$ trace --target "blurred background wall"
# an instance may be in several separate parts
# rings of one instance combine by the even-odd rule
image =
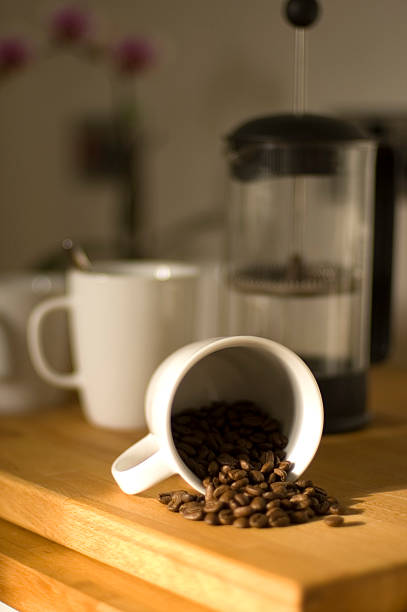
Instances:
[[[253,115],[289,109],[292,92],[292,33],[281,17],[281,0],[96,0],[81,5],[92,12],[100,30],[112,39],[131,33],[153,36],[160,50],[157,65],[135,82],[134,94],[141,113],[145,135],[145,191],[143,209],[145,239],[152,254],[202,253],[216,256],[220,251],[220,225],[225,202],[226,171],[223,156],[222,138],[236,123]],[[113,235],[116,221],[118,196],[117,188],[109,181],[85,181],[74,164],[73,135],[81,118],[109,110],[115,92],[105,66],[91,62],[85,63],[68,54],[50,55],[0,85],[0,268],[6,270],[35,265],[59,248],[60,240],[68,235],[104,242]],[[322,0],[323,17],[309,36],[309,109],[325,112],[404,112],[407,108],[407,80],[405,75],[407,3],[403,0]],[[40,43],[50,12],[61,5],[51,0],[0,0],[0,35],[18,33]],[[396,319],[403,328],[407,313],[407,291],[401,266],[407,242],[406,206],[399,204],[396,228]]]

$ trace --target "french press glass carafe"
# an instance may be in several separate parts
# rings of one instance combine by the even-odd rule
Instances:
[[[291,348],[303,358],[318,379],[325,406],[325,430],[329,432],[349,430],[362,426],[366,421],[366,375],[369,361],[372,239],[372,204],[375,152],[375,143],[353,125],[339,119],[309,114],[288,114],[259,118],[245,123],[232,132],[227,139],[231,181],[231,197],[228,227],[228,263],[227,280],[229,291],[228,332],[232,334],[250,334],[271,338]]]

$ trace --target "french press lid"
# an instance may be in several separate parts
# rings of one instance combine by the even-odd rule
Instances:
[[[291,114],[287,113],[256,118],[242,124],[229,134],[226,139],[231,161],[232,176],[241,181],[249,181],[268,175],[280,175],[335,174],[339,168],[339,153],[341,145],[371,142],[371,138],[358,127],[342,119],[314,114]]]

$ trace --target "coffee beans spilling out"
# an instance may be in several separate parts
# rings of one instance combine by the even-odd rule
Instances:
[[[294,523],[305,523],[319,516],[328,515],[324,522],[329,526],[340,526],[343,522],[338,501],[308,480],[300,479],[294,482],[287,479],[293,466],[286,458],[285,448],[287,439],[281,431],[279,422],[263,411],[253,402],[241,401],[231,403],[219,402],[196,409],[189,409],[173,416],[171,424],[174,442],[178,452],[187,467],[201,479],[205,490],[205,495],[179,490],[159,494],[158,498],[171,512],[178,512],[186,519],[197,521],[203,520],[210,525],[232,525],[238,528],[284,527]]]

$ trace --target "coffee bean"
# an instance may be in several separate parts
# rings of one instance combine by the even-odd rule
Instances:
[[[295,504],[293,504],[290,498],[285,498],[280,500],[280,507],[284,509],[285,510],[291,510],[295,509]]]
[[[328,513],[331,515],[339,515],[343,514],[343,509],[336,503],[331,503],[328,509]]]
[[[197,501],[192,501],[188,502],[182,503],[179,509],[180,513],[181,512],[185,509],[195,508],[198,507],[202,507],[202,503]]]
[[[270,432],[275,431],[279,429],[279,423],[275,419],[268,417],[267,418],[263,426],[264,431]]]
[[[288,442],[288,438],[282,433],[278,431],[277,432],[273,432],[271,435],[271,439],[274,444],[282,449],[285,448]],[[277,454],[280,458],[285,457],[285,452],[279,453],[277,450]]]
[[[234,467],[237,463],[237,460],[233,457],[227,453],[223,453],[218,456],[218,462],[221,464],[230,466]]]
[[[290,518],[286,515],[281,515],[283,516],[279,516],[274,519],[270,517],[269,517],[268,521],[270,527],[283,527],[287,526],[291,524]]]
[[[277,481],[277,482],[271,484],[270,487],[271,491],[282,492],[287,493],[289,490],[289,483],[281,481]]]
[[[273,451],[271,450],[266,450],[262,452],[261,457],[261,461],[265,464],[269,463],[274,464],[274,460],[275,460]]]
[[[253,498],[250,504],[251,508],[256,512],[260,512],[266,508],[266,500],[263,498],[258,496]]]
[[[270,461],[263,464],[260,470],[262,474],[267,474],[272,471],[273,471],[274,467],[274,461]]]
[[[212,525],[219,525],[219,521],[218,514],[217,514],[214,512],[210,512],[205,515],[204,520],[207,524]]]
[[[219,472],[219,474],[218,479],[221,484],[228,484],[230,479],[228,475],[222,472]]]
[[[242,479],[235,481],[231,484],[231,488],[235,490],[238,490],[242,488],[248,484],[249,482],[248,478],[242,478]]]
[[[213,484],[208,484],[205,488],[205,499],[208,500],[212,500],[214,496],[214,492],[215,488],[214,488]]]
[[[264,491],[259,486],[253,485],[247,485],[245,488],[246,493],[253,496],[260,496],[262,495]]]
[[[202,520],[203,516],[203,511],[202,507],[197,505],[198,506],[189,507],[184,509],[181,514],[182,514],[183,518],[195,521],[199,521]]]
[[[303,489],[304,494],[305,494],[309,496],[313,496],[315,495],[315,491],[314,487],[307,487]]]
[[[183,503],[179,506],[178,510],[181,514],[186,510],[190,510],[203,507],[203,503],[202,503],[194,501],[190,502]]]
[[[200,448],[198,455],[199,455],[202,449],[202,448],[206,449],[206,453],[208,450],[206,446],[202,447],[202,444],[204,440],[204,435],[200,433],[195,433],[192,435],[184,437],[184,441],[188,444],[195,447],[199,446]]]
[[[281,481],[286,481],[287,477],[287,473],[286,471],[279,468],[275,468],[274,470],[274,474],[278,477],[279,477]]]
[[[289,515],[283,510],[279,508],[272,508],[268,510],[267,509],[266,516],[271,520],[275,520],[280,517],[284,517]]]
[[[207,460],[208,462],[212,461],[216,459],[216,456],[214,452],[210,449],[209,450],[207,456]]]
[[[218,515],[220,523],[223,525],[230,525],[234,522],[235,518],[234,517],[233,511],[229,509],[224,509],[220,511]]]
[[[297,510],[299,511],[294,511],[289,514],[291,521],[295,523],[304,523],[309,521],[309,517],[307,511],[301,510]]]
[[[283,470],[288,473],[291,469],[293,464],[291,462],[287,461],[281,461],[278,466],[279,469]]]
[[[220,497],[224,492],[229,491],[231,490],[229,486],[227,485],[220,485],[214,490],[213,495],[216,499],[220,498]]]
[[[269,501],[273,500],[278,499],[278,498],[275,492],[271,491],[264,491],[262,495],[265,500]]]
[[[297,495],[293,495],[290,499],[290,502],[294,504],[297,508],[298,509],[305,509],[311,506],[311,501],[308,495],[304,494],[295,494]]]
[[[343,525],[344,524],[344,520],[342,516],[338,515],[329,515],[324,518],[324,520],[325,524],[331,527],[338,527]]]
[[[181,497],[183,503],[189,502],[196,501],[197,497],[197,495],[189,493],[190,492],[184,492]]]
[[[236,501],[240,506],[244,506],[249,504],[250,502],[250,497],[247,495],[243,493],[238,493],[234,495],[235,502]]]
[[[234,516],[237,517],[244,517],[249,516],[253,513],[253,509],[248,505],[244,505],[246,506],[240,506],[236,507],[233,511]]]
[[[247,471],[250,470],[251,465],[250,467],[249,457],[247,456],[240,456],[239,459],[240,466],[243,470]]]
[[[250,480],[254,483],[260,483],[264,481],[264,475],[261,471],[257,470],[251,470],[249,473]]]
[[[194,471],[198,477],[202,480],[205,477],[206,473],[205,469],[200,465],[198,464],[196,468],[196,469],[191,470]]]
[[[249,519],[249,523],[250,527],[257,528],[263,528],[267,526],[268,522],[268,521],[267,517],[263,514],[259,513],[256,513],[251,515]]]
[[[224,506],[224,505],[221,501],[217,500],[207,500],[204,506],[204,511],[207,512],[219,512]]]
[[[233,469],[235,470],[231,470],[229,473],[230,478],[234,481],[237,481],[247,477],[247,471],[242,469]]]
[[[267,510],[271,509],[280,508],[281,506],[281,500],[279,499],[275,499],[270,501],[266,504],[266,506]]]
[[[274,492],[275,499],[283,499],[289,496],[289,492],[284,488],[275,488],[277,489],[272,489],[273,494]],[[272,483],[275,484],[281,484],[279,483]]]
[[[214,475],[218,473],[219,469],[218,463],[214,460],[210,462],[207,469],[209,474],[212,475]]]
[[[235,493],[232,489],[228,488],[230,489],[226,491],[219,497],[219,501],[225,503],[227,503],[234,498],[235,494]]]
[[[308,517],[310,520],[314,518],[315,517],[315,513],[313,509],[312,508],[308,508],[304,511],[306,512]]]
[[[177,445],[177,449],[178,451],[181,450],[187,454],[189,456],[193,455],[192,456],[196,454],[196,449],[192,446],[189,444],[185,442],[179,442]]]
[[[242,425],[245,426],[253,427],[257,427],[261,425],[263,421],[263,417],[258,415],[248,415],[242,419]]]
[[[328,501],[326,500],[322,500],[324,501],[320,502],[319,507],[315,509],[318,514],[323,515],[327,514],[329,510],[330,506]]]
[[[178,512],[180,507],[182,503],[182,496],[179,494],[173,494],[171,500],[166,507],[172,512]]]
[[[313,481],[300,479],[296,481],[296,484],[299,488],[304,489],[311,487],[313,487],[313,483],[311,482]]]
[[[171,500],[171,494],[169,493],[159,493],[158,496],[158,501],[163,504],[168,504]]]
[[[238,517],[240,518],[236,518],[232,524],[234,527],[241,528],[245,528],[249,527],[249,522],[247,518],[243,517]]]
[[[214,436],[213,437],[213,433],[209,432],[207,435],[206,439],[207,443],[212,451],[217,451],[219,448],[219,446]]]

